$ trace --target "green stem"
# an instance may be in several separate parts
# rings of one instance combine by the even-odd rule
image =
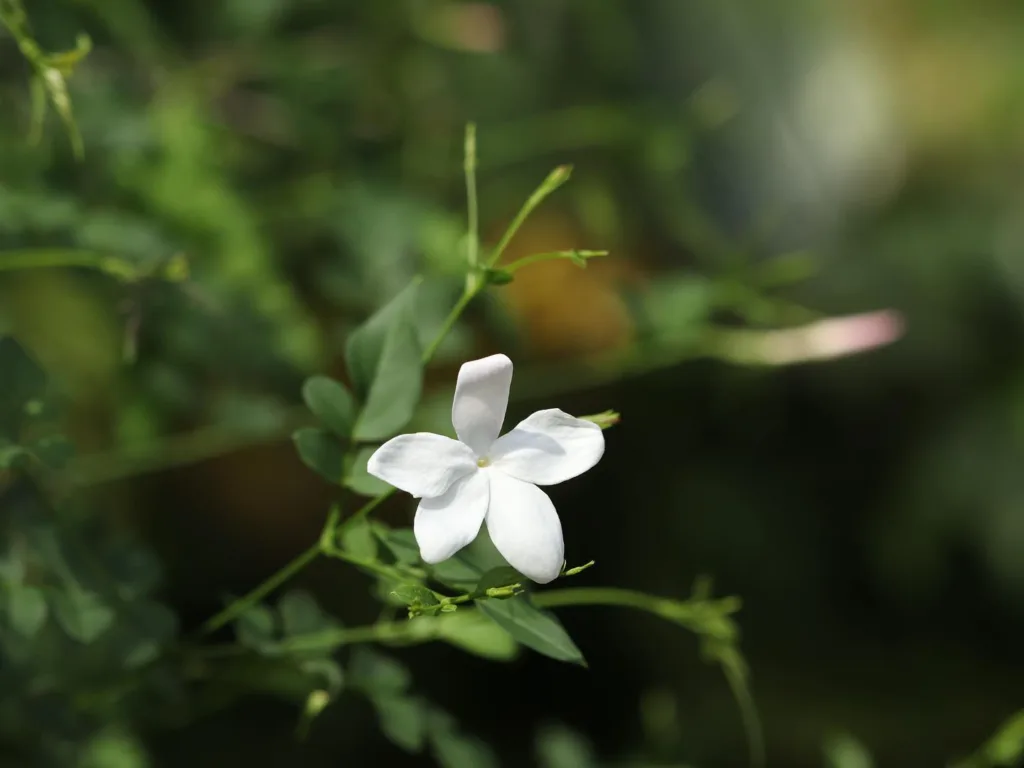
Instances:
[[[536,263],[545,261],[571,259],[586,259],[608,255],[608,251],[580,250],[570,251],[559,251],[534,254],[521,258],[510,264],[503,267],[503,271],[512,274],[526,266]]]
[[[395,493],[397,489],[391,488],[366,503],[348,518],[340,524],[337,529],[337,533],[344,531],[349,527],[367,518],[367,516],[381,504]]]
[[[402,620],[349,629],[345,628],[333,629],[286,639],[279,644],[279,649],[284,652],[305,652],[330,649],[349,644],[373,642],[387,643],[408,640],[418,640],[427,641],[435,639],[439,634],[434,627],[423,625],[416,627],[408,620]],[[416,619],[418,624],[429,619]]]
[[[591,605],[631,607],[662,615],[666,606],[675,602],[629,589],[594,587],[560,589],[538,592],[532,595],[532,601],[539,606],[549,608]]]
[[[438,333],[424,351],[422,357],[422,362],[425,366],[432,359],[438,348],[452,329],[466,307],[482,289],[485,283],[477,275],[472,275],[472,283],[467,285],[463,293],[443,323]]]
[[[234,601],[223,610],[206,621],[199,629],[199,635],[207,635],[228,624],[279,587],[304,568],[322,553],[319,541],[303,552],[289,563],[244,596]]]
[[[145,272],[129,260],[95,252],[64,249],[27,249],[0,253],[0,271],[9,271],[30,269],[72,267],[83,267],[96,269],[123,280],[135,280],[144,276]]]
[[[475,272],[478,266],[479,248],[478,205],[476,183],[476,128],[474,123],[468,123],[465,130],[464,153],[464,168],[467,197],[468,229],[467,255],[470,273]]]
[[[493,268],[520,227],[536,207],[548,196],[568,180],[571,174],[572,167],[567,165],[556,167],[526,201],[493,250],[486,264],[487,268]]]

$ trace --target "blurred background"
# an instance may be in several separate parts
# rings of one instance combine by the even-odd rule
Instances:
[[[33,142],[32,68],[9,35],[0,37],[0,324],[40,363],[64,405],[63,422],[79,453],[62,472],[83,533],[130,538],[131,575],[191,628],[314,541],[335,491],[300,463],[288,435],[309,418],[301,404],[302,379],[317,372],[341,377],[345,335],[417,274],[425,275],[421,323],[428,339],[459,294],[464,268],[463,127],[476,121],[482,234],[491,244],[551,167],[572,163],[575,175],[522,229],[508,256],[579,247],[611,251],[584,271],[567,261],[534,266],[472,305],[429,369],[419,428],[444,422],[458,364],[501,349],[517,361],[509,424],[539,407],[622,412],[601,465],[584,477],[551,490],[564,522],[569,562],[598,561],[579,581],[684,597],[699,574],[714,576],[716,593],[741,595],[743,640],[772,766],[935,766],[973,751],[1024,702],[1024,258],[1024,45],[1024,5],[973,0],[771,0],[506,0],[335,0],[42,0],[24,4],[42,50],[67,51],[84,32],[93,48],[66,79],[83,156],[53,109]],[[591,664],[585,671],[528,652],[504,666],[432,645],[395,652],[412,672],[415,689],[452,712],[510,766],[735,766],[747,760],[743,727],[719,669],[702,663],[693,636],[642,614],[576,607],[559,613]],[[320,715],[304,743],[294,740],[295,706],[255,695],[181,730],[148,729],[121,708],[65,703],[27,694],[55,676],[102,677],[106,661],[41,645],[6,655],[0,722],[5,739],[85,746],[93,766],[435,765],[389,744],[364,700],[347,696]],[[367,579],[331,563],[312,567],[299,581],[351,624],[375,618]],[[128,283],[92,268],[31,268],[70,249],[113,257],[152,276]],[[8,547],[17,518],[42,503],[6,476],[3,501]],[[394,498],[382,517],[407,525],[412,504]],[[885,310],[858,322],[811,326],[822,318]],[[819,328],[787,337],[771,330]]]

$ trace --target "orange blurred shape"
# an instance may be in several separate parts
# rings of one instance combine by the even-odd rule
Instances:
[[[451,2],[432,7],[429,14],[420,19],[419,30],[423,37],[438,45],[471,53],[493,53],[503,49],[505,41],[505,22],[501,10],[494,5],[482,2]]]
[[[522,331],[530,353],[538,357],[580,357],[624,347],[632,341],[634,330],[632,320],[618,288],[633,277],[625,259],[614,251],[607,256],[590,259],[586,270],[567,260],[548,261],[529,265],[516,273],[514,282],[495,290]],[[535,213],[523,226],[504,254],[502,263],[507,264],[531,254],[572,249],[603,249],[607,244],[590,242],[590,237],[566,216],[555,213]]]

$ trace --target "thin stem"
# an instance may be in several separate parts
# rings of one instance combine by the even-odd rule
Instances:
[[[545,261],[567,259],[587,259],[595,257],[608,255],[608,251],[602,251],[586,250],[578,251],[561,251],[540,253],[527,256],[517,260],[513,263],[503,267],[503,270],[511,274],[526,266],[536,263]]]
[[[369,501],[338,526],[337,531],[339,533],[358,522],[366,519],[369,514],[387,499],[391,497],[396,492],[396,488],[391,488]]]
[[[628,589],[595,587],[583,587],[551,590],[535,593],[531,600],[538,606],[549,608],[592,605],[632,607],[662,615],[665,608],[671,601]]]
[[[207,635],[228,624],[291,578],[319,556],[321,552],[320,543],[318,541],[274,574],[244,596],[234,601],[220,612],[212,617],[199,628],[199,635]]]
[[[467,199],[468,227],[467,240],[467,254],[470,273],[474,273],[478,266],[479,248],[478,204],[476,182],[476,128],[474,123],[467,123],[465,131],[464,150],[464,168]]]
[[[517,231],[532,212],[543,200],[568,180],[571,174],[572,166],[565,165],[556,167],[526,201],[493,250],[486,264],[487,268],[492,268],[498,261]]]
[[[402,620],[349,629],[345,628],[332,629],[286,639],[279,644],[279,650],[286,652],[304,652],[331,649],[348,644],[372,642],[395,642],[413,639],[427,641],[435,639],[439,633],[435,627],[426,625],[416,626],[408,620]],[[416,619],[417,624],[429,619]]]
[[[463,293],[443,323],[441,328],[436,336],[425,348],[421,359],[425,366],[432,359],[438,348],[452,329],[465,308],[480,291],[485,284],[483,280],[474,279],[471,285],[467,285]]]
[[[7,271],[31,269],[69,267],[83,267],[96,269],[123,280],[133,280],[144,276],[144,271],[128,260],[96,252],[65,249],[27,249],[0,253],[0,271]]]

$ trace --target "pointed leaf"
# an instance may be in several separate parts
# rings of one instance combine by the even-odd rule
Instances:
[[[426,714],[423,701],[400,694],[373,695],[373,701],[378,713],[378,718],[381,729],[391,742],[409,752],[416,753],[422,749],[426,734]]]
[[[323,429],[315,428],[303,428],[293,433],[293,441],[302,461],[310,468],[332,483],[341,483],[344,457],[344,448],[340,439],[335,435]]]
[[[414,309],[417,283],[413,283],[350,335],[346,348],[346,359],[354,385],[362,400],[362,408],[354,428],[354,437],[358,440],[374,440],[389,437],[403,427],[412,416],[421,393],[423,372]]]
[[[482,600],[477,603],[479,609],[519,642],[542,654],[560,661],[564,661],[586,666],[585,660],[581,652],[555,616],[534,606],[523,595],[505,600]]]
[[[340,383],[325,376],[315,376],[306,380],[302,392],[304,401],[310,410],[324,426],[342,439],[350,436],[355,418],[355,404],[349,391]]]

